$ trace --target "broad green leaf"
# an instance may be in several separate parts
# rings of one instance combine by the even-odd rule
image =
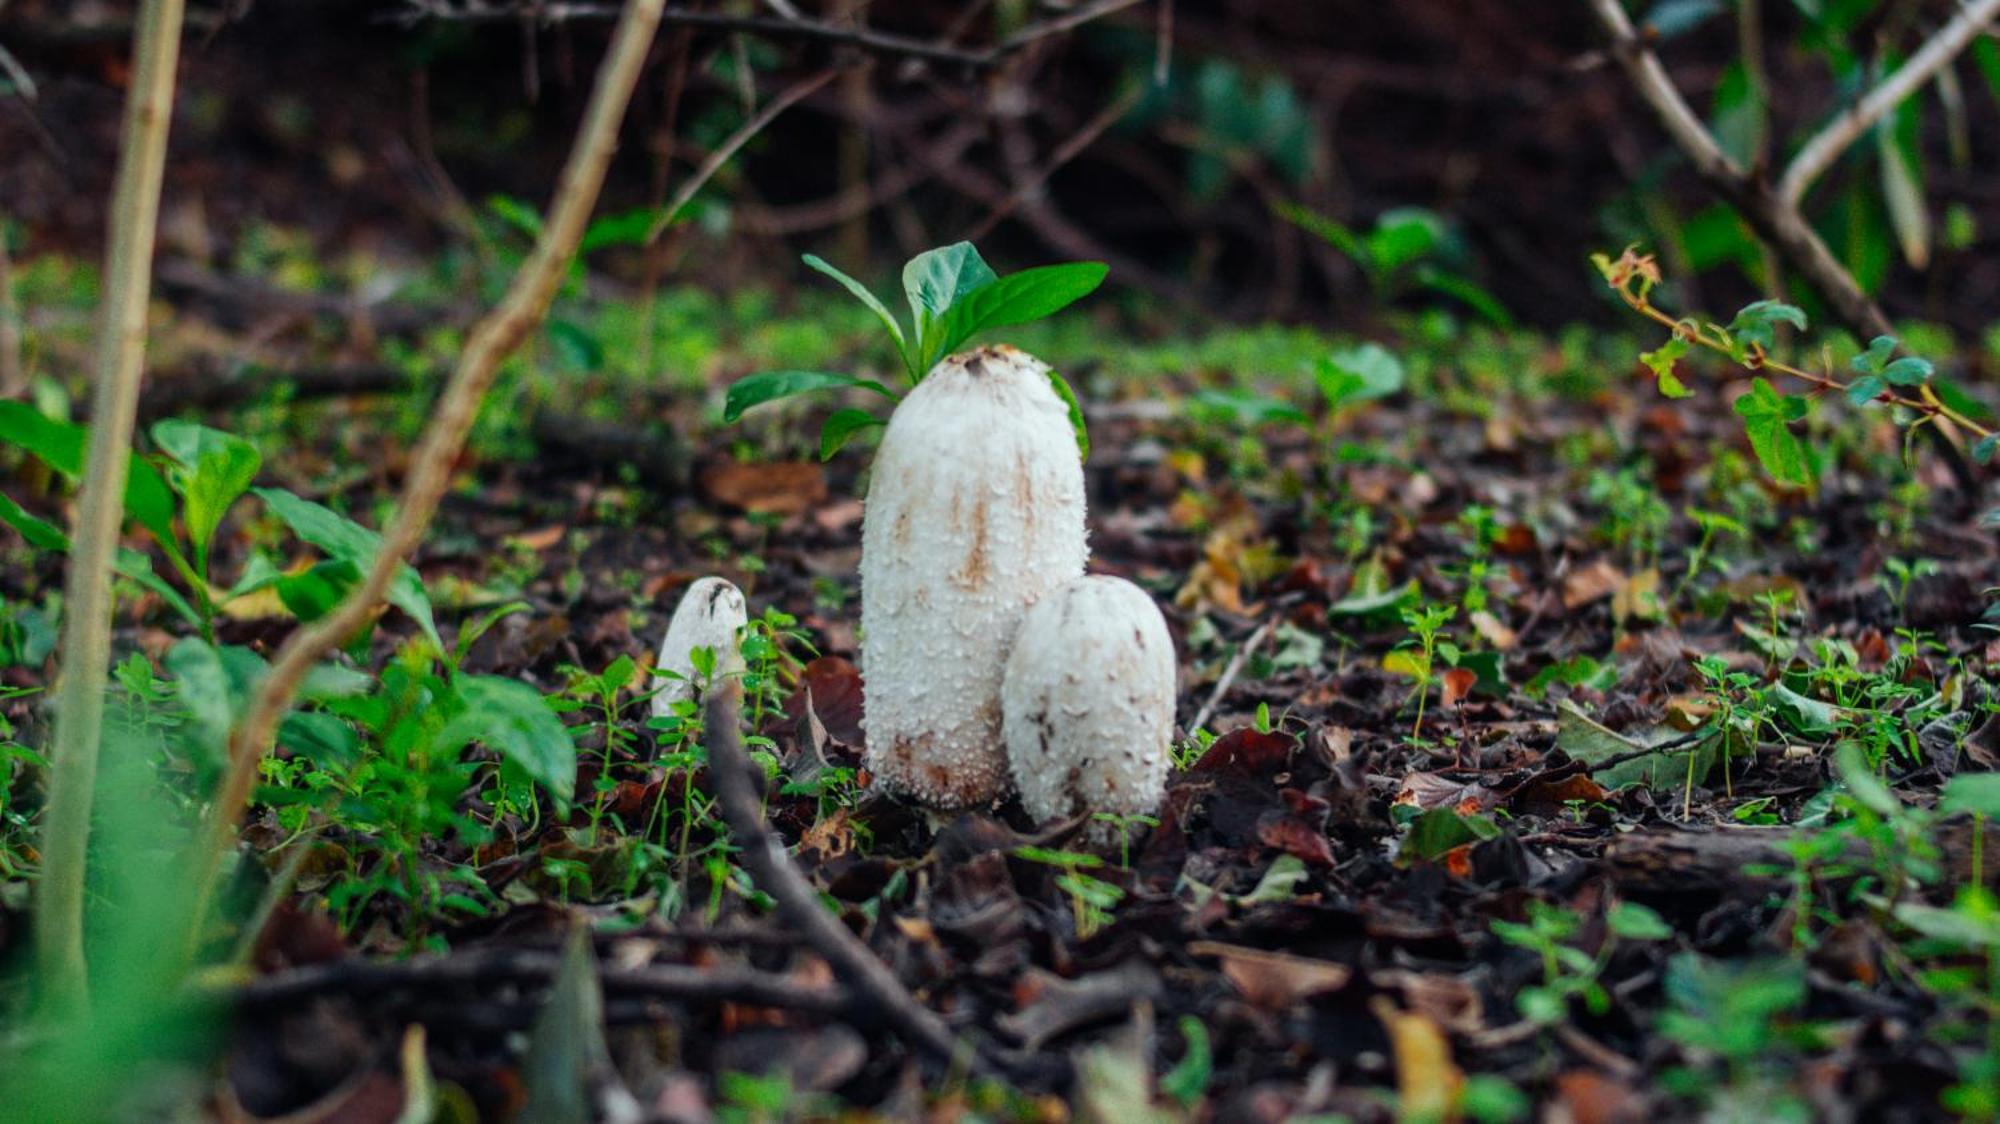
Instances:
[[[594,953],[586,925],[577,925],[565,941],[560,964],[549,993],[529,1035],[520,1070],[526,1094],[520,1118],[552,1124],[590,1124],[601,1117],[596,1106],[600,1084],[614,1072],[605,1036],[603,998]]]
[[[1990,463],[1994,458],[1996,449],[2000,449],[2000,432],[1983,437],[1974,445],[1972,453],[1974,460],[1978,463]]]
[[[1194,405],[1226,414],[1241,424],[1258,425],[1281,422],[1304,424],[1310,420],[1302,410],[1288,402],[1248,390],[1210,388],[1199,391],[1189,399]]]
[[[1636,784],[1663,791],[1685,782],[1692,753],[1695,779],[1699,782],[1713,766],[1716,758],[1716,738],[1709,737],[1687,746],[1637,758],[1595,770],[1592,777],[1609,790]],[[1573,759],[1592,765],[1647,748],[1672,736],[1672,731],[1654,731],[1642,739],[1615,732],[1590,718],[1570,699],[1558,701],[1556,745]]]
[[[1689,342],[1678,335],[1673,335],[1656,350],[1641,353],[1639,357],[1642,363],[1653,372],[1659,392],[1668,399],[1688,398],[1692,393],[1674,373],[1675,362],[1688,353],[1690,347]]]
[[[1859,747],[1854,742],[1843,742],[1837,749],[1835,755],[1835,771],[1857,803],[1880,815],[1889,816],[1901,810],[1901,802],[1887,785],[1866,762]]]
[[[1383,398],[1399,392],[1405,384],[1405,373],[1402,363],[1393,353],[1376,343],[1368,342],[1355,347],[1343,349],[1321,358],[1315,363],[1314,377],[1330,408],[1336,411],[1355,403]]]
[[[1800,398],[1779,395],[1767,380],[1760,377],[1753,380],[1751,391],[1736,399],[1734,409],[1743,418],[1748,438],[1759,461],[1776,480],[1809,488],[1813,483],[1813,473],[1802,445],[1789,428],[1789,422],[1803,416],[1807,404]]]
[[[1428,289],[1459,300],[1494,326],[1504,329],[1513,329],[1515,320],[1502,302],[1486,288],[1466,278],[1447,272],[1428,263],[1420,263],[1411,271],[1411,285]]]
[[[1633,902],[1619,902],[1608,911],[1606,916],[1607,926],[1621,938],[1641,940],[1666,940],[1674,936],[1674,931],[1658,913],[1649,907]]]
[[[1873,338],[1866,350],[1856,355],[1851,361],[1850,365],[1857,373],[1878,375],[1882,374],[1898,346],[1897,338],[1886,335],[1881,335]]]
[[[119,574],[157,596],[190,624],[200,627],[203,623],[203,618],[174,587],[153,572],[150,559],[141,552],[120,548],[114,567]]]
[[[1905,356],[1892,362],[1882,371],[1881,376],[1888,383],[1899,386],[1917,386],[1929,380],[1934,372],[1934,366],[1930,361],[1919,357]]]
[[[1057,371],[1050,369],[1049,376],[1052,387],[1064,403],[1075,435],[1081,460],[1088,460],[1090,446],[1086,421],[1081,404],[1069,382]]]
[[[165,419],[153,425],[152,439],[173,462],[167,469],[167,481],[182,496],[185,525],[198,570],[205,572],[209,549],[214,535],[230,506],[248,490],[261,466],[261,456],[255,446],[231,434],[178,419]]]
[[[843,408],[830,415],[822,425],[820,453],[822,460],[829,460],[857,435],[871,428],[886,426],[887,420],[865,410],[850,408]]]
[[[476,740],[503,757],[544,787],[565,810],[574,796],[576,748],[568,730],[540,694],[525,683],[501,677],[461,676],[454,684],[465,707],[438,733],[440,747],[450,752]]]
[[[1427,860],[1435,859],[1461,845],[1497,837],[1499,828],[1484,816],[1464,816],[1449,808],[1435,808],[1419,814],[1412,822],[1397,855]]]
[[[50,419],[23,401],[0,401],[0,441],[15,445],[38,457],[52,469],[73,480],[82,476],[89,434],[88,427]],[[164,542],[172,542],[174,506],[172,493],[156,469],[135,454],[131,456],[124,500],[126,514]]]
[[[1900,902],[1893,909],[1895,917],[1913,930],[1931,939],[1974,947],[1983,947],[2000,952],[2000,920],[1985,912],[1976,912],[1964,905],[1949,909],[1931,906],[1918,902]]]
[[[1098,262],[1073,262],[1032,268],[1005,276],[976,290],[953,309],[968,308],[962,336],[945,345],[946,354],[955,349],[968,337],[986,329],[1019,325],[1044,319],[1096,290],[1108,275],[1108,266]]]
[[[856,387],[871,390],[892,399],[897,398],[895,393],[877,381],[831,372],[799,370],[779,370],[753,374],[737,380],[729,388],[725,402],[724,421],[734,423],[747,410],[759,405],[800,394],[830,389]]]
[[[282,489],[260,488],[253,490],[294,533],[335,560],[346,560],[365,573],[382,547],[381,535],[315,502],[304,499]],[[431,604],[416,570],[407,563],[401,563],[389,586],[388,601],[409,616],[442,652]]]
[[[801,258],[807,266],[833,279],[877,316],[896,344],[899,353],[903,355],[912,381],[918,379],[922,373],[915,369],[902,328],[883,303],[861,283],[815,255],[807,254]]]
[[[923,324],[927,318],[939,318],[968,295],[996,281],[998,277],[970,242],[963,241],[921,253],[906,263],[903,272],[903,285],[914,323]]]
[[[641,207],[615,214],[602,216],[591,222],[581,240],[579,252],[586,255],[598,249],[617,246],[643,246],[649,241],[651,232],[663,216],[663,208]]]
[[[543,230],[543,218],[533,206],[522,200],[509,196],[496,194],[487,198],[486,205],[489,212],[531,239],[539,238]]]
[[[198,638],[185,638],[171,647],[162,662],[176,683],[179,700],[190,712],[191,722],[180,731],[183,743],[202,760],[218,764],[227,759],[230,732],[252,693],[269,668],[262,658],[246,647],[213,645]]]
[[[349,558],[321,560],[303,572],[280,575],[273,584],[280,600],[301,622],[312,623],[330,613],[360,580],[362,572],[356,560]]]

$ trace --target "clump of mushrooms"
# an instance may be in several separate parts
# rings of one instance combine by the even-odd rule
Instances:
[[[717,679],[742,670],[738,634],[747,622],[746,598],[734,584],[720,577],[704,577],[689,585],[670,620],[655,666],[654,684],[657,689],[650,702],[653,717],[668,717],[676,703],[690,699],[707,686],[702,672],[695,665],[695,650],[706,649],[714,656],[713,674]]]
[[[1006,664],[1002,696],[1004,729],[1010,765],[1025,809],[1037,822],[1085,813],[1126,817],[1153,813],[1160,805],[1170,764],[1169,747],[1174,717],[1177,663],[1165,620],[1152,598],[1132,583],[1112,576],[1087,576],[1070,583],[1039,601],[1025,616]],[[1112,825],[1097,822],[1087,833],[1102,840]]]
[[[1068,408],[1053,388],[1049,366],[1018,350],[1005,346],[980,348],[945,358],[897,405],[879,447],[867,495],[861,566],[861,621],[867,690],[865,763],[877,782],[940,809],[985,806],[1005,795],[1009,785],[1000,700],[1003,669],[1022,616],[1039,598],[1081,575],[1087,558],[1084,475]]]

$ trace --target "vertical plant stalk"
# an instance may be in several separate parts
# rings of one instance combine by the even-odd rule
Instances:
[[[665,0],[628,0],[599,73],[583,120],[534,251],[515,276],[501,304],[473,330],[416,451],[395,516],[384,533],[382,547],[362,581],[323,619],[293,633],[280,650],[230,740],[228,765],[193,858],[187,954],[191,956],[212,897],[215,879],[278,725],[308,671],[359,627],[383,600],[394,574],[422,539],[450,480],[482,401],[503,362],[541,324],[575,254],[601,190],[630,98],[646,61]]]
[[[28,390],[23,359],[22,323],[15,288],[13,265],[7,235],[7,224],[4,215],[0,215],[0,398],[17,398]]]
[[[91,437],[73,534],[74,550],[68,571],[49,793],[41,834],[43,862],[35,920],[39,978],[52,1004],[80,1007],[88,998],[83,941],[83,905],[89,833],[108,671],[112,584],[143,366],[153,253],[184,10],[184,0],[145,0],[136,25],[132,84],[128,96],[109,231],[94,378]]]

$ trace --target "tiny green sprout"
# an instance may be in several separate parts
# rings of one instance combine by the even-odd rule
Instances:
[[[1002,277],[993,271],[970,242],[961,242],[920,253],[906,264],[901,277],[910,314],[907,325],[859,281],[815,255],[804,255],[805,265],[835,281],[874,314],[893,343],[909,386],[919,384],[939,361],[985,330],[1043,320],[1094,291],[1104,280],[1109,267],[1099,262],[1072,262],[1032,268]],[[854,387],[894,400],[900,392],[876,380],[825,371],[784,370],[755,373],[733,383],[727,394],[723,420],[734,423],[751,407],[805,393]],[[821,426],[821,459],[829,459],[857,435],[886,424],[886,419],[868,410],[849,407],[836,410]],[[1072,388],[1061,375],[1051,370],[1049,378],[1059,397],[1069,406],[1081,450],[1088,452],[1080,406]]]

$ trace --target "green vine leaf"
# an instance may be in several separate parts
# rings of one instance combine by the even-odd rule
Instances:
[[[1690,343],[1678,335],[1671,337],[1655,350],[1641,353],[1639,358],[1654,374],[1658,390],[1665,398],[1676,399],[1690,397],[1693,393],[1673,372],[1677,361],[1690,351]]]
[[[1744,420],[1747,435],[1758,460],[1772,476],[1781,482],[1809,488],[1814,482],[1812,467],[1803,447],[1788,424],[1805,416],[1807,404],[1803,397],[1780,395],[1765,378],[1754,379],[1751,390],[1735,401],[1734,409]]]

